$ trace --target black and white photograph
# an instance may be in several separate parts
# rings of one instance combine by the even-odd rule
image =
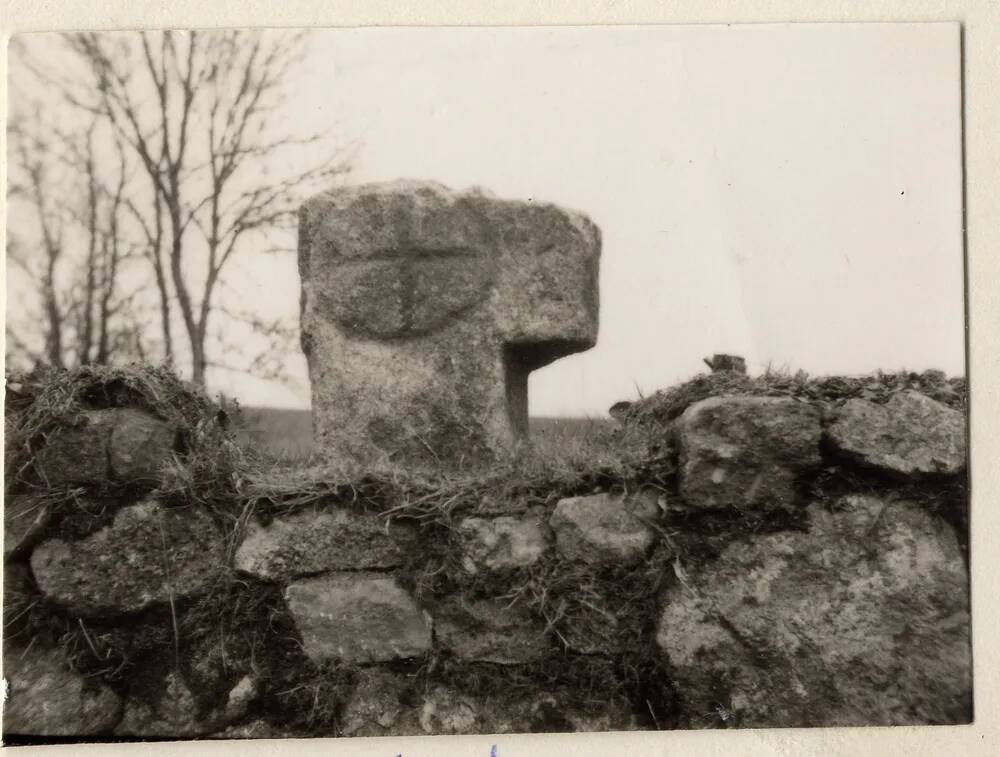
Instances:
[[[512,734],[967,725],[973,721],[962,24],[947,22],[583,26],[222,28],[16,33],[7,48],[3,606],[3,744],[490,735],[495,739]]]

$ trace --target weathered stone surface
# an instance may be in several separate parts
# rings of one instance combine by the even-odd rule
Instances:
[[[474,734],[483,732],[484,719],[475,699],[443,686],[436,686],[424,696],[423,707],[419,717],[420,726],[426,734],[445,735]]]
[[[108,453],[111,432],[117,416],[113,410],[81,412],[72,422],[52,432],[36,456],[36,466],[42,478],[49,486],[71,485],[99,485],[105,483],[110,476]]]
[[[541,511],[532,511],[521,517],[505,516],[489,519],[474,517],[464,519],[459,525],[458,531],[462,546],[464,568],[472,574],[482,570],[502,570],[529,566],[537,562],[551,546],[552,538],[550,530],[544,522]]]
[[[820,413],[814,406],[790,398],[734,396],[719,396],[703,400],[689,407],[677,421],[680,491],[685,503],[694,507],[734,507],[766,510],[795,503],[798,476],[820,464],[819,444],[821,436]]]
[[[117,409],[109,443],[109,457],[112,476],[116,481],[142,483],[155,483],[160,477],[160,470],[173,454],[177,440],[177,430],[160,420],[144,412],[128,408]]]
[[[145,412],[129,408],[112,408],[84,412],[77,415],[71,423],[52,432],[38,455],[37,466],[43,479],[50,485],[101,485],[108,481],[140,483],[156,483],[161,467],[173,455],[178,430]]]
[[[301,207],[299,231],[303,348],[309,361],[317,446],[333,458],[367,464],[386,455],[404,463],[468,466],[508,449],[527,435],[527,376],[557,358],[592,347],[597,336],[600,232],[586,217],[543,203],[499,200],[477,192],[457,193],[432,182],[395,182],[338,189],[312,198]]]
[[[849,399],[836,412],[835,419],[827,429],[827,437],[838,451],[864,464],[894,474],[908,476],[924,474],[956,474],[966,466],[966,419],[962,413],[913,390],[906,390],[893,395],[884,406],[860,399]]]
[[[189,689],[176,673],[170,672],[166,676],[159,696],[152,702],[134,696],[127,700],[123,717],[115,729],[115,735],[148,738],[164,737],[169,738],[190,738],[207,733],[212,730],[212,723],[200,722],[195,701]]]
[[[594,495],[562,499],[557,503],[549,522],[555,534],[557,550],[563,558],[590,563],[610,563],[635,564],[643,559],[655,542],[655,530],[647,524],[659,516],[655,497],[647,493],[640,493],[630,496],[601,493]]]
[[[488,693],[470,689],[463,691],[439,684],[416,692],[402,675],[375,668],[361,670],[358,683],[345,707],[341,720],[343,734],[351,736],[396,736],[434,734],[440,735],[506,733],[630,730],[637,728],[636,720],[627,702],[612,692],[602,692],[601,698],[585,702],[579,692],[541,687],[531,696],[500,690]]]
[[[749,727],[881,725],[967,722],[971,714],[971,660],[967,574],[953,530],[943,521],[910,502],[849,495],[832,512],[817,504],[808,506],[809,531],[762,534],[730,544],[717,559],[685,577],[665,595],[657,639],[666,654],[679,692],[696,726],[710,725],[726,712],[727,722]]]
[[[250,705],[257,696],[257,684],[253,677],[246,675],[241,678],[229,692],[223,714],[223,719],[229,722],[238,720],[246,715]]]
[[[406,683],[396,674],[375,667],[359,670],[357,685],[345,705],[340,722],[343,735],[356,736],[419,735],[423,733],[416,713],[402,704],[400,696],[407,688]]]
[[[439,645],[460,659],[506,665],[527,663],[544,656],[550,647],[544,624],[537,621],[519,604],[513,604],[508,600],[486,600],[462,601],[455,599],[435,607],[433,612],[435,637]]]
[[[352,572],[331,574],[299,581],[288,586],[284,596],[302,637],[305,652],[316,663],[336,658],[346,662],[364,663],[422,656],[431,647],[431,621],[392,577],[372,573]]]
[[[122,703],[119,697],[107,687],[88,681],[82,676],[70,670],[61,651],[57,649],[47,650],[34,646],[27,649],[5,644],[3,664],[5,678],[9,687],[3,709],[3,730],[5,734],[31,736],[76,736],[81,737],[108,733],[122,716]]]
[[[48,540],[37,546],[31,555],[30,564],[38,586],[46,596],[76,616],[100,616],[134,612],[150,605],[204,592],[221,576],[225,563],[223,540],[208,515],[198,508],[165,507],[152,499],[120,509],[111,525],[79,541]]]
[[[323,511],[304,511],[276,519],[265,527],[252,522],[235,556],[234,565],[236,569],[266,580],[279,581],[324,571],[397,567],[405,561],[401,545],[412,538],[410,531],[397,521],[387,525],[385,517],[336,509]]]
[[[3,504],[4,518],[4,560],[23,555],[37,543],[52,520],[52,509],[45,500],[36,497],[21,495],[12,495],[4,498]]]

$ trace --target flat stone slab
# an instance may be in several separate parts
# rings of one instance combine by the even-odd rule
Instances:
[[[295,577],[328,571],[377,568],[382,569],[397,567],[404,562],[405,556],[400,546],[405,540],[412,539],[411,531],[398,522],[387,524],[385,517],[339,509],[320,511],[305,511],[274,519],[268,526],[251,523],[235,556],[234,566],[237,570],[269,581],[284,581]]]
[[[31,554],[30,565],[39,588],[49,599],[76,616],[95,617],[136,612],[151,605],[201,593],[208,590],[223,574],[226,562],[222,537],[207,514],[198,508],[167,507],[152,499],[118,510],[111,525],[79,541],[48,540],[38,545]]]
[[[905,390],[894,395],[883,405],[859,399],[850,399],[837,409],[834,420],[826,430],[827,437],[835,449],[854,460],[887,473],[908,476],[931,474],[956,474],[965,468],[967,459],[966,439],[967,427],[965,415],[914,390]]]
[[[458,532],[461,543],[463,558],[462,564],[468,573],[476,573],[481,570],[498,571],[527,567],[536,563],[551,547],[552,535],[540,512],[530,512],[521,517],[507,516],[492,518],[469,517],[460,522]]]
[[[676,421],[679,456],[680,493],[687,504],[693,507],[736,507],[747,509],[767,510],[796,503],[798,477],[821,463],[819,444],[821,437],[820,411],[812,405],[791,398],[734,396],[719,396],[702,400],[689,407]]]
[[[109,688],[102,685],[94,685],[70,669],[61,650],[43,650],[36,646],[27,649],[5,644],[3,660],[4,677],[9,686],[3,708],[3,730],[5,734],[26,736],[83,737],[109,733],[122,715],[122,700]]]
[[[557,503],[549,522],[555,534],[557,550],[563,558],[588,563],[616,563],[629,565],[638,563],[646,556],[656,540],[656,531],[648,524],[659,516],[659,511],[655,498],[644,493],[631,496],[602,493],[593,495],[562,499]]]
[[[288,586],[285,591],[285,600],[302,637],[305,652],[316,663],[337,659],[350,663],[380,662],[422,656],[431,649],[431,620],[417,605],[411,596],[390,576],[361,572],[341,572],[298,581]]]
[[[527,436],[527,374],[561,357],[593,347],[597,337],[600,231],[585,216],[542,202],[501,200],[476,191],[461,193],[432,182],[401,181],[335,189],[306,201],[299,215],[299,263],[302,285],[302,345],[309,363],[316,444],[332,459],[364,466],[380,460],[463,468],[482,463],[510,449]]]
[[[971,655],[967,572],[952,528],[914,503],[864,496],[843,497],[832,512],[818,503],[808,506],[809,531],[760,534],[730,544],[716,560],[688,572],[679,569],[679,581],[665,594],[657,639],[666,656],[678,691],[689,711],[706,715],[690,726],[797,727],[965,723],[971,716]]]

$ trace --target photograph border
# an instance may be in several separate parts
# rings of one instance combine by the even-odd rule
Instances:
[[[717,0],[710,4],[693,0],[637,0],[616,5],[594,1],[566,2],[455,0],[400,4],[384,0],[289,0],[278,11],[275,5],[258,2],[177,0],[170,4],[121,0],[96,0],[74,6],[62,5],[54,17],[51,4],[4,3],[0,16],[4,40],[1,63],[6,74],[8,38],[19,32],[96,29],[409,25],[415,26],[612,25],[861,22],[959,22],[962,26],[962,78],[966,312],[966,362],[970,396],[970,535],[974,696],[974,722],[968,726],[648,732],[357,739],[264,741],[217,741],[76,745],[33,747],[31,754],[150,754],[321,754],[417,757],[424,755],[469,755],[497,757],[561,754],[639,755],[694,754],[937,754],[960,749],[965,754],[996,753],[1000,734],[997,718],[1000,689],[1000,646],[996,631],[1000,617],[1000,581],[992,563],[1000,533],[1000,471],[986,462],[1000,459],[1000,440],[990,419],[1000,419],[1000,391],[995,377],[1000,373],[1000,296],[995,285],[1000,279],[1000,224],[995,216],[1000,201],[1000,57],[1000,5],[994,0],[848,0],[837,3],[795,0]],[[0,179],[6,182],[6,163],[2,162]],[[6,104],[6,75],[0,87]]]

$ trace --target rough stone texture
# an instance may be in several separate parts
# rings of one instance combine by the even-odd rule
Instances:
[[[691,573],[666,594],[657,639],[667,656],[679,692],[689,713],[704,713],[704,719],[694,718],[693,727],[719,723],[717,713],[730,712],[729,722],[748,727],[785,727],[954,723],[967,722],[971,714],[971,660],[967,574],[953,530],[943,521],[909,502],[854,495],[843,498],[833,513],[818,504],[808,506],[809,531],[762,534],[730,544],[716,560]]]
[[[238,680],[244,677],[254,680],[253,661],[247,658],[243,641],[238,635],[230,633],[217,633],[187,644],[185,675],[185,680],[192,691],[218,691],[227,685],[231,687]]]
[[[405,559],[398,540],[411,538],[409,530],[396,521],[387,528],[385,517],[342,510],[323,511],[305,511],[276,519],[265,527],[252,522],[235,556],[234,567],[238,570],[270,581],[282,581],[299,576],[335,570],[390,568],[400,566]]]
[[[548,526],[544,523],[542,511],[532,511],[521,517],[505,516],[489,519],[474,517],[464,519],[459,525],[458,531],[463,555],[463,567],[470,573],[476,573],[483,569],[495,571],[526,567],[536,563],[551,546],[552,536]]]
[[[111,525],[79,541],[48,540],[37,546],[29,559],[39,589],[51,600],[61,605],[73,615],[97,617],[138,611],[150,605],[200,593],[211,587],[225,568],[223,540],[208,515],[198,508],[165,507],[152,499],[118,510]]]
[[[484,718],[475,699],[443,686],[437,686],[425,695],[422,709],[419,715],[420,726],[426,734],[449,735],[474,734],[484,732]]]
[[[431,647],[431,622],[414,601],[391,577],[370,573],[354,572],[331,574],[299,581],[288,586],[284,596],[302,637],[305,652],[316,663],[335,658],[356,664],[422,656]]]
[[[75,485],[100,485],[106,483],[110,475],[108,452],[111,432],[117,415],[113,410],[83,412],[76,416],[72,424],[59,428],[48,436],[44,445],[39,451],[36,458],[36,466],[43,480],[50,486]]]
[[[154,483],[159,480],[161,467],[171,458],[177,443],[177,430],[147,413],[135,409],[123,408],[117,410],[115,422],[110,434],[109,457],[112,477],[117,481],[139,483]]]
[[[632,730],[636,728],[636,721],[627,703],[613,696],[585,705],[578,699],[579,693],[541,688],[530,697],[518,692],[464,692],[439,684],[417,694],[400,675],[377,669],[362,670],[354,692],[345,707],[341,720],[343,735],[355,736],[459,735],[464,734]],[[399,694],[407,690],[406,703]]]
[[[498,599],[469,601],[453,599],[434,608],[434,632],[438,645],[460,659],[506,665],[527,663],[544,656],[550,647],[544,624],[531,617],[521,605]]]
[[[177,436],[176,429],[145,412],[128,407],[80,412],[72,424],[54,431],[38,454],[37,465],[43,479],[50,485],[101,485],[109,481],[136,483],[155,483],[159,478],[159,470],[174,452]]]
[[[11,495],[4,498],[3,504],[4,518],[4,560],[23,555],[37,543],[52,520],[52,511],[45,500],[30,496],[20,495]]]
[[[223,716],[226,721],[231,722],[238,720],[246,715],[250,705],[257,695],[257,684],[253,677],[246,675],[241,678],[229,692]]]
[[[600,232],[585,216],[539,202],[502,201],[478,192],[457,193],[432,182],[396,182],[336,189],[308,200],[300,210],[299,265],[302,283],[302,345],[309,362],[316,444],[333,458],[366,464],[387,454],[404,463],[467,466],[493,457],[527,435],[527,374],[560,357],[592,347],[597,339]]]
[[[814,406],[789,398],[733,396],[719,396],[703,400],[689,407],[678,419],[676,428],[679,445],[679,474],[681,495],[687,504],[694,507],[734,507],[766,510],[795,503],[798,476],[820,464],[819,444],[821,436],[820,413]]]
[[[415,713],[407,711],[399,696],[407,687],[405,682],[396,674],[377,668],[369,668],[359,671],[358,681],[343,710],[340,722],[343,735],[354,736],[419,735],[423,733]]]
[[[172,672],[167,674],[158,698],[154,703],[133,696],[126,702],[124,715],[114,731],[115,735],[150,738],[162,737],[189,738],[204,734],[212,730],[212,724],[198,721],[196,704],[189,689],[177,674]]]
[[[906,390],[895,394],[884,406],[860,399],[850,399],[836,411],[835,419],[827,429],[827,437],[836,449],[854,460],[889,473],[907,476],[926,474],[956,474],[966,466],[966,420],[963,414],[913,390]]]
[[[5,643],[3,665],[5,678],[9,687],[3,710],[3,730],[5,734],[29,736],[88,736],[108,733],[122,716],[122,703],[119,697],[107,687],[88,681],[82,676],[69,670],[61,650],[44,650],[35,645],[27,650]]]
[[[562,499],[557,503],[549,522],[555,534],[557,550],[563,558],[590,563],[606,563],[635,564],[640,562],[654,544],[656,533],[648,524],[660,515],[655,497],[645,492],[630,496],[601,493],[594,495]]]

